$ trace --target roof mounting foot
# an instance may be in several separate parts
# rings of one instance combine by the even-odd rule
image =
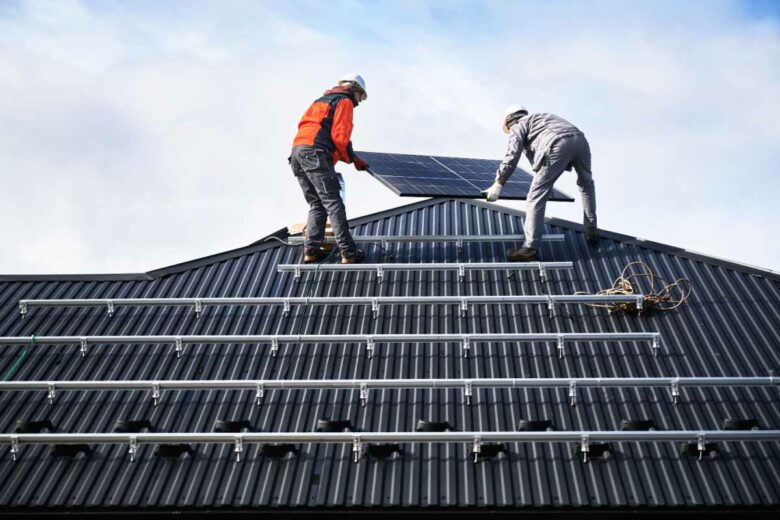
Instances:
[[[676,378],[672,380],[671,385],[671,392],[674,405],[678,404],[679,399],[680,395],[679,386],[679,379]]]
[[[468,357],[471,347],[471,342],[470,338],[467,336],[463,338],[462,353],[463,357]]]
[[[461,264],[459,265],[458,266],[458,275],[460,283],[464,282],[465,278],[465,266]]]
[[[202,303],[199,299],[194,302],[194,308],[196,319],[200,319],[202,312]]]
[[[258,406],[262,403],[264,396],[264,388],[263,384],[259,383],[256,386],[255,404]]]
[[[300,267],[296,266],[295,268],[294,266],[294,279],[296,282],[301,280],[301,271]]]
[[[271,355],[272,357],[276,357],[278,353],[279,349],[279,339],[277,336],[273,336],[271,342]]]
[[[576,407],[577,395],[577,388],[576,390],[577,385],[576,381],[572,380],[569,384],[569,392],[570,406],[574,407],[575,405]]]
[[[80,340],[80,353],[82,358],[86,357],[87,353],[88,345],[87,338],[85,337],[81,337]]]
[[[479,456],[481,452],[482,445],[481,438],[479,437],[475,437],[472,442],[472,452],[474,456],[474,463],[477,463],[479,460]]]
[[[353,445],[352,450],[354,458],[355,463],[359,462],[362,457],[363,453],[363,444],[359,436],[355,436],[353,440]]]
[[[367,340],[367,356],[370,360],[372,358],[374,353],[375,347],[375,341],[373,337],[368,337]]]
[[[19,445],[18,436],[16,435],[11,435],[11,451],[12,461],[16,461],[20,450]]]
[[[660,349],[660,334],[658,333],[653,336],[652,345],[653,355],[654,357],[658,357],[658,353]]]
[[[19,302],[20,313],[22,318],[26,318],[27,314],[28,314],[28,307],[27,302],[23,301]]]
[[[236,462],[240,462],[241,460],[241,454],[243,450],[243,440],[242,436],[238,435],[234,437],[234,451],[236,455]]]
[[[290,299],[285,299],[283,302],[283,317],[288,317],[290,313],[291,309]]]
[[[53,405],[54,400],[56,396],[56,389],[54,384],[49,382],[48,387],[48,403],[49,405]]]
[[[547,296],[547,300],[548,314],[550,319],[554,318],[555,316],[555,301],[553,297],[551,296]]]
[[[473,393],[473,391],[472,382],[469,380],[465,382],[464,389],[464,395],[466,402],[467,405],[471,405],[471,400]]]
[[[376,270],[377,276],[377,282],[381,284],[383,282],[383,278],[384,272],[381,266],[377,266]]]
[[[377,319],[379,311],[379,304],[377,299],[372,299],[371,304],[372,319]]]
[[[557,342],[558,355],[559,359],[563,359],[565,355],[565,337],[561,334],[562,335],[558,335]]]
[[[539,268],[540,281],[543,283],[546,283],[547,279],[546,267],[543,263],[539,262],[538,264]]]
[[[368,388],[366,383],[361,383],[360,385],[359,392],[359,396],[362,408],[363,407],[365,407],[367,403],[368,397]]]
[[[160,387],[160,383],[154,383],[152,387],[152,392],[153,406],[157,406],[161,397]]]
[[[590,450],[589,435],[581,435],[581,446],[580,450],[583,455],[583,462],[586,463],[588,462],[588,454]]]
[[[456,243],[457,245],[457,253],[459,257],[463,254],[463,250],[464,246],[463,238],[459,236]]]
[[[181,337],[177,336],[175,339],[175,352],[176,358],[181,358],[181,356],[183,349],[183,342]]]
[[[468,302],[465,298],[460,301],[460,315],[463,319],[467,316],[468,312]]]
[[[702,432],[697,435],[697,444],[698,456],[698,460],[702,460],[703,456],[706,451],[706,435]]]
[[[133,436],[131,436],[129,440],[129,449],[128,451],[130,459],[130,462],[134,462],[136,453],[137,453],[138,442],[137,441],[137,437]]]
[[[111,317],[114,315],[115,310],[115,306],[113,300],[107,300],[107,308],[108,316]]]

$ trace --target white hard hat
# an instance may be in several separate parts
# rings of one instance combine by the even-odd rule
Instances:
[[[506,108],[502,122],[502,126],[504,133],[508,133],[509,129],[507,123],[511,116],[515,115],[519,112],[523,112],[528,115],[528,110],[524,106],[517,104],[512,104]]]
[[[339,81],[339,85],[345,82],[353,83],[352,84],[359,88],[362,92],[364,99],[367,99],[366,85],[364,80],[361,75],[354,73],[348,73],[343,76]]]

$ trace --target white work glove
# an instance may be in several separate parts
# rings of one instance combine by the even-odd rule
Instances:
[[[497,180],[491,185],[492,186],[483,192],[486,196],[486,200],[490,202],[495,202],[499,197],[502,187]]]

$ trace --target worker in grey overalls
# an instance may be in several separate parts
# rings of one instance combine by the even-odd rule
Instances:
[[[506,156],[497,170],[495,183],[485,192],[487,200],[491,202],[498,200],[503,185],[514,172],[524,150],[535,173],[527,197],[526,217],[524,227],[525,240],[522,249],[507,249],[507,258],[512,261],[538,261],[538,244],[541,237],[546,204],[555,183],[562,173],[574,167],[577,174],[577,183],[581,192],[584,215],[585,238],[588,244],[593,245],[598,242],[595,191],[591,170],[591,155],[588,141],[579,129],[564,119],[552,114],[544,113],[530,114],[522,105],[512,105],[506,110],[503,121],[503,131],[510,135]]]

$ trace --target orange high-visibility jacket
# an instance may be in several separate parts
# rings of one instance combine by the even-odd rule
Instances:
[[[355,157],[350,139],[353,127],[353,108],[358,104],[350,89],[345,87],[336,87],[325,92],[323,96],[315,101],[303,115],[298,126],[298,131],[292,146],[307,145],[324,150],[331,154],[334,164],[339,161],[347,163],[353,163]]]

